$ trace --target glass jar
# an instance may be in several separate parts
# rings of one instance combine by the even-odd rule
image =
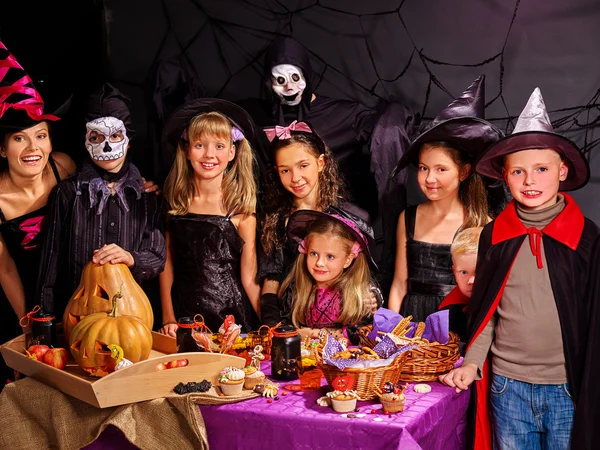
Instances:
[[[56,327],[55,316],[50,313],[45,313],[40,310],[30,316],[31,322],[31,336],[32,344],[46,345],[50,347],[57,347]]]
[[[196,323],[192,317],[182,317],[177,321],[178,328],[176,334],[176,345],[178,353],[192,352],[196,352],[200,351],[195,341],[192,336],[192,331]]]
[[[273,330],[273,335],[271,347],[271,361],[272,359],[271,374],[272,378],[279,380],[293,380],[298,379],[299,364],[301,364],[301,339],[296,328],[290,325],[282,325]]]

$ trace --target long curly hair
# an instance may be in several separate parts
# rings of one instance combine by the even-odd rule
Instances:
[[[461,229],[485,226],[488,222],[488,209],[487,194],[484,182],[480,175],[475,172],[473,162],[469,161],[464,152],[452,143],[444,141],[436,141],[423,144],[421,151],[425,149],[434,147],[441,148],[452,160],[459,167],[460,174],[468,163],[472,165],[468,176],[459,184],[459,198],[465,210],[465,215]]]
[[[330,205],[338,206],[340,202],[346,199],[346,189],[339,173],[338,165],[331,151],[318,134],[291,130],[289,139],[275,139],[271,147],[272,155],[271,170],[267,171],[263,195],[264,215],[261,226],[262,230],[260,240],[265,253],[269,255],[282,248],[286,240],[285,233],[282,237],[278,231],[279,222],[290,216],[293,209],[294,195],[284,188],[276,171],[275,160],[278,151],[293,144],[302,145],[314,158],[324,157],[324,166],[318,177],[317,191],[317,202],[316,209],[322,211]]]
[[[224,209],[229,212],[235,210],[237,214],[253,214],[256,208],[257,186],[254,176],[254,156],[248,141],[244,138],[236,143],[236,153],[234,159],[229,163],[221,184]],[[187,213],[191,204],[195,191],[194,171],[187,158],[187,147],[189,143],[181,139],[177,147],[175,160],[165,181],[165,196],[170,208],[169,214],[176,215],[183,215]],[[228,118],[217,112],[207,112],[195,116],[190,122],[187,129],[190,143],[203,134],[232,140],[232,124]]]
[[[360,252],[354,260],[332,283],[331,288],[339,291],[342,299],[340,315],[338,319],[339,323],[350,326],[355,325],[368,313],[365,307],[364,299],[369,295],[371,276],[367,258],[364,252]],[[299,327],[306,323],[306,316],[314,302],[316,290],[314,280],[307,268],[306,255],[301,253],[296,260],[291,271],[282,284],[279,291],[279,297],[283,296],[284,292],[292,285],[294,290],[293,296],[292,319],[294,326]],[[330,241],[341,241],[348,256],[356,239],[344,225],[334,220],[324,219],[312,221],[307,231],[307,239],[310,246],[310,238],[316,235],[326,236]]]

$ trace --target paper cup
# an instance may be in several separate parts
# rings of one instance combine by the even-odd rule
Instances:
[[[383,407],[383,410],[392,413],[400,412],[404,410],[405,400],[391,401],[380,400]]]
[[[251,390],[258,384],[263,384],[266,377],[263,374],[262,376],[256,377],[246,377],[244,383],[244,388],[247,389]]]
[[[243,380],[239,380],[239,382],[235,383],[220,383],[220,386],[221,390],[225,396],[231,396],[240,394],[242,391],[244,384]]]
[[[353,412],[356,407],[357,403],[357,399],[343,400],[337,400],[333,398],[331,400],[334,411],[342,413]]]

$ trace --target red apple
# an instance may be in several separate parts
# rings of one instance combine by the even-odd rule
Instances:
[[[188,360],[186,359],[180,359],[182,360],[177,360],[177,367],[184,367],[188,365]]]
[[[68,358],[68,352],[63,348],[50,348],[44,355],[42,361],[45,363],[58,369],[64,369],[66,366]]]
[[[35,359],[39,361],[42,361],[44,355],[50,348],[49,346],[36,344],[35,345],[31,345],[27,350],[26,352],[31,359]]]
[[[177,360],[171,360],[173,361],[169,361],[166,365],[168,369],[170,369],[178,367],[177,362]]]
[[[166,364],[161,362],[156,365],[156,371],[160,371],[165,370],[168,368]]]

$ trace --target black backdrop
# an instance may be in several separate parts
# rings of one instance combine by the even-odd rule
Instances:
[[[150,178],[158,172],[156,157],[143,152],[154,138],[147,133],[149,87],[153,86],[152,68],[160,60],[184,53],[191,64],[206,96],[218,96],[233,100],[261,96],[262,53],[278,34],[290,35],[309,48],[318,77],[317,93],[333,97],[354,99],[371,106],[391,101],[401,101],[428,121],[480,74],[486,74],[487,116],[508,132],[533,89],[539,85],[556,127],[587,151],[592,167],[591,184],[574,194],[586,214],[600,224],[599,198],[594,195],[600,182],[596,143],[599,135],[595,128],[598,117],[600,78],[598,51],[600,14],[597,0],[535,0],[382,0],[378,1],[346,0],[81,0],[68,3],[39,1],[3,2],[0,6],[0,37],[33,77],[51,108],[65,100],[71,92],[97,79],[108,78],[133,98],[137,137],[136,161]],[[82,146],[65,138],[59,141],[65,151],[80,159]]]

